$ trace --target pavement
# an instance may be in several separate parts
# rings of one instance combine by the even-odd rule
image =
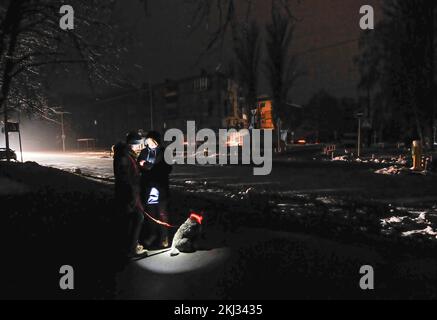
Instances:
[[[203,202],[211,208],[232,219],[235,214],[243,217],[249,226],[240,226],[231,230],[206,230],[209,238],[203,250],[170,258],[168,252],[155,252],[150,257],[129,263],[116,277],[115,299],[262,299],[413,298],[437,298],[437,262],[431,251],[415,251],[415,245],[426,244],[420,236],[407,251],[408,243],[383,238],[365,230],[361,231],[365,237],[347,237],[341,234],[332,238],[321,235],[326,227],[332,236],[340,225],[348,230],[361,228],[361,216],[378,220],[370,205],[353,205],[338,197],[339,183],[332,178],[335,174],[339,181],[345,182],[343,193],[366,186],[362,180],[347,181],[352,174],[373,179],[386,179],[393,182],[396,177],[382,177],[365,168],[315,162],[296,162],[279,167],[273,177],[254,177],[246,174],[251,169],[237,166],[221,167],[176,167],[172,177],[175,193],[189,202]],[[25,222],[33,221],[32,225],[7,224],[25,232],[18,238],[39,237],[42,244],[51,239],[54,226],[73,219],[75,227],[81,230],[80,237],[72,239],[61,232],[57,235],[77,251],[80,263],[88,268],[89,258],[76,248],[86,233],[82,219],[90,216],[82,201],[69,202],[68,199],[83,199],[91,203],[103,201],[112,194],[109,187],[78,176],[29,164],[24,166],[0,166],[1,183],[14,183],[17,192],[26,188],[33,193],[37,187],[43,192],[54,192],[62,203],[68,201],[68,208],[48,207],[37,198],[25,197],[40,208],[47,207],[47,217],[25,203],[18,203],[17,213],[8,212],[3,215]],[[94,155],[68,155],[68,161],[61,156],[40,157],[40,162],[49,161],[58,165],[61,161],[70,171],[76,169],[70,164],[78,164],[92,170],[91,163],[109,170],[112,160]],[[385,224],[402,228],[405,220],[409,228],[406,232],[419,228],[430,228],[430,236],[434,229],[427,224],[436,214],[411,210],[411,219],[395,219],[399,213],[394,207],[392,212],[387,212]],[[364,291],[359,288],[360,268],[364,265],[371,265],[377,273],[377,291]],[[295,227],[287,221],[306,224],[305,233],[295,231]],[[263,203],[257,204],[256,200],[270,202],[269,212],[263,214]],[[90,197],[90,190],[102,189],[98,199]],[[50,256],[54,265],[58,265],[58,257]],[[428,188],[434,182],[424,176]],[[42,269],[46,270],[44,261],[38,260]],[[409,180],[418,184],[424,180]],[[94,222],[99,225],[103,222],[98,219]],[[309,190],[317,193],[308,196]],[[254,191],[245,190],[249,185]],[[288,175],[298,178],[293,181]],[[259,226],[254,228],[252,220]],[[183,203],[184,207],[193,203]],[[423,247],[433,248],[432,244]]]
[[[198,251],[190,254],[184,253],[174,257],[170,256],[169,251],[150,251],[148,257],[137,261],[133,261],[117,276],[117,291],[116,298],[121,299],[150,300],[148,299],[166,300],[207,299],[219,299],[221,295],[217,291],[221,273],[223,272],[223,267],[229,259],[230,253],[230,248],[220,248],[207,251]]]
[[[427,299],[426,292],[416,289],[432,286],[437,279],[437,261],[420,261],[402,257],[395,264],[392,258],[375,248],[368,246],[341,243],[310,235],[253,228],[243,228],[237,232],[226,236],[227,246],[172,257],[166,252],[154,252],[150,257],[130,263],[117,277],[117,299],[143,299],[160,300],[165,299],[188,300],[243,299],[250,300],[291,299],[392,299],[420,296]],[[372,266],[377,274],[376,290],[370,291],[362,290],[359,285],[361,277],[360,268],[366,265]]]

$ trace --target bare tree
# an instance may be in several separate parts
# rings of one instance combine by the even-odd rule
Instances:
[[[116,61],[123,49],[115,41],[115,27],[109,23],[115,2],[102,0],[71,0],[70,4],[75,10],[75,29],[71,31],[64,31],[60,28],[59,23],[61,16],[60,11],[63,1],[55,0],[10,0],[0,3],[0,106],[3,110],[5,124],[8,120],[8,111],[18,109],[39,114],[45,117],[50,118],[50,108],[47,103],[47,92],[44,84],[51,73],[71,73],[70,65],[79,65],[90,82],[114,83],[114,76],[118,70]],[[8,143],[7,129],[5,130],[7,147]]]
[[[374,95],[373,102],[374,112],[378,114],[388,136],[397,141],[401,139],[410,140],[417,137],[421,140],[432,142],[433,129],[436,113],[436,95],[435,44],[436,40],[435,25],[437,4],[433,1],[423,0],[412,0],[408,1],[394,0],[386,0],[383,7],[383,18],[377,27],[378,32],[370,34],[364,33],[361,40],[361,52],[358,62],[361,73],[360,88],[369,88]],[[380,117],[384,112],[387,117]],[[432,143],[428,144],[432,148]]]
[[[243,18],[248,25],[260,1],[254,0],[184,0],[192,9],[192,15],[190,18],[192,22],[192,30],[197,30],[200,26],[207,25],[213,25],[209,32],[209,38],[204,52],[207,52],[218,47],[223,47],[227,34],[233,31]],[[301,0],[272,0],[287,16],[289,20],[296,21],[291,7],[293,3],[299,3]]]
[[[290,108],[286,105],[289,93],[292,87],[299,75],[298,69],[297,58],[295,55],[290,55],[290,49],[292,44],[295,26],[295,22],[289,19],[274,0],[272,3],[272,20],[266,27],[267,38],[266,43],[267,58],[265,62],[270,87],[272,92],[273,102],[273,114],[274,120],[279,119],[287,123]]]
[[[228,34],[233,34],[236,53],[239,66],[238,73],[247,81],[248,77],[252,79],[249,83],[243,82],[246,87],[246,97],[252,96],[248,100],[249,106],[254,104],[256,93],[257,74],[254,69],[259,59],[259,45],[254,39],[254,33],[260,33],[253,29],[254,14],[261,2],[254,0],[244,0],[239,1],[233,0],[185,0],[187,4],[191,5],[193,14],[191,18],[192,30],[196,30],[205,25],[214,27],[207,27],[209,36],[206,47],[199,60],[209,52],[215,49],[223,49]],[[297,20],[293,14],[292,5],[301,2],[300,0],[270,0],[275,12],[272,18],[277,19],[267,29],[270,39],[267,43],[267,50],[272,62],[268,68],[270,74],[269,79],[274,91],[275,99],[279,101],[274,111],[278,115],[284,116],[285,112],[284,103],[291,87],[298,76],[296,69],[297,63],[295,57],[289,57],[288,49],[291,42],[295,24]],[[285,23],[286,31],[281,40],[277,38],[276,29],[282,27],[281,23]],[[237,30],[241,29],[241,25],[246,26],[246,30],[253,34],[247,33],[246,38]],[[277,48],[281,51],[279,58],[276,52]],[[251,46],[252,51],[250,53],[246,50]],[[235,34],[241,35],[236,39]],[[243,46],[242,42],[247,42]],[[249,45],[248,41],[253,43]]]
[[[76,29],[72,32],[62,31],[59,26],[59,9],[62,2],[54,0],[16,0],[0,5],[4,14],[1,18],[0,31],[0,58],[2,75],[0,79],[2,96],[0,100],[1,106],[7,99],[11,84],[21,76],[25,76],[27,80],[31,80],[30,74],[37,75],[40,80],[49,66],[60,65],[64,71],[69,71],[68,66],[72,64],[79,64],[87,71],[87,75],[95,80],[109,81],[108,73],[112,72],[117,69],[114,64],[109,62],[108,56],[114,57],[117,53],[111,51],[116,48],[111,40],[113,28],[107,21],[113,1],[93,0],[89,1],[77,0],[70,2],[76,9]]]
[[[235,30],[234,37],[234,49],[236,60],[236,70],[240,83],[243,88],[247,106],[253,109],[256,103],[259,72],[260,50],[260,29],[254,20],[250,24],[245,23]]]

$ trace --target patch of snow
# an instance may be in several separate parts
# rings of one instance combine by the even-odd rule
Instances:
[[[335,199],[328,197],[317,197],[316,200],[322,202],[324,204],[329,205],[334,204],[336,203]]]
[[[408,217],[404,216],[400,217],[396,216],[392,216],[392,217],[384,219],[381,219],[381,223],[384,227],[385,226],[389,224],[394,224],[401,223]]]
[[[349,161],[348,156],[339,156],[335,157],[331,160],[334,161],[348,161],[348,159]]]
[[[429,226],[422,230],[415,230],[404,232],[401,234],[405,237],[407,237],[415,235],[427,235],[435,237],[437,240],[437,232],[435,232],[431,226]]]
[[[396,166],[389,166],[391,167],[379,169],[375,171],[376,174],[391,175],[397,175],[401,173],[402,171],[402,169]]]

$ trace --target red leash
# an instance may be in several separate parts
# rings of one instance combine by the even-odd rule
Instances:
[[[168,228],[175,228],[177,227],[169,224],[169,223],[156,219],[149,214],[149,213],[145,211],[140,201],[138,201],[138,206],[146,217],[147,217],[154,222],[160,225],[164,226]],[[131,157],[133,156],[129,156],[129,157],[136,172],[137,173],[139,173],[139,170],[137,162]]]
[[[141,202],[138,203],[138,204],[144,215],[154,222],[165,227],[170,228],[177,228],[180,226],[174,226],[166,222],[164,222],[155,218],[145,211],[143,207]],[[190,219],[196,220],[199,224],[202,224],[203,216],[192,212],[190,214]],[[131,160],[136,172],[138,173],[139,171],[138,165],[136,161],[130,156],[130,160]]]
[[[166,222],[164,222],[155,218],[146,211],[145,210],[139,199],[137,203],[139,209],[142,211],[145,216],[154,222],[160,225],[164,226],[168,228],[177,228],[177,227],[170,224]]]
[[[174,226],[166,222],[164,222],[160,220],[156,219],[153,217],[143,209],[142,210],[143,212],[146,216],[147,217],[154,222],[165,227],[170,228],[177,228],[177,226]]]
[[[147,217],[154,222],[165,227],[170,228],[179,228],[179,226],[174,226],[166,222],[164,222],[155,218],[152,216],[146,211],[144,209],[141,203],[140,204],[140,208],[146,217]],[[196,220],[198,224],[202,224],[203,216],[195,213],[191,211],[190,215],[190,219]]]

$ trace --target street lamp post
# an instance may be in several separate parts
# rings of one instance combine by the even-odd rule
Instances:
[[[358,158],[360,158],[361,152],[361,118],[359,118],[358,121],[358,143],[357,154]]]
[[[9,143],[9,139],[8,124],[7,126],[8,120],[8,110],[7,101],[4,101],[4,131],[5,135],[6,153],[6,158],[7,162],[10,162]]]
[[[20,148],[21,160],[22,164],[24,162],[23,159],[22,145],[21,132],[21,111],[19,111],[18,114],[18,120],[19,128],[18,132],[19,138],[19,144]]]
[[[278,154],[279,152],[280,154],[282,150],[281,149],[280,141],[281,127],[281,120],[279,117],[277,120],[277,149]]]
[[[437,142],[437,120],[434,121],[433,132],[433,138],[432,140],[433,148]]]
[[[59,114],[61,117],[61,124],[60,122],[61,127],[61,131],[62,147],[62,151],[64,152],[66,151],[65,144],[66,137],[64,127],[64,114],[71,114],[70,112],[60,111],[53,110],[53,111],[55,114]]]
[[[66,139],[64,128],[64,113],[61,113],[61,123],[62,137],[61,135],[62,141],[62,149],[64,153],[65,151],[65,137]]]
[[[364,114],[363,112],[359,112],[356,115],[357,120],[358,118],[358,129],[357,146],[357,157],[360,158],[361,154],[361,120]]]

